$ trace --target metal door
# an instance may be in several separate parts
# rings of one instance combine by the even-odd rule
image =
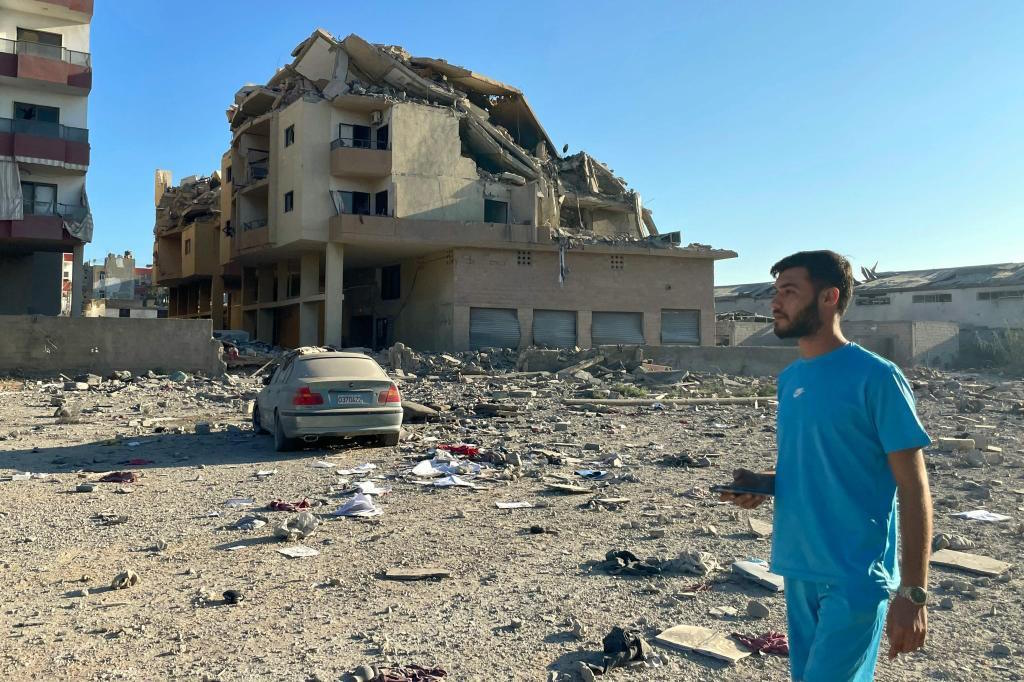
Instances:
[[[636,312],[592,312],[592,345],[606,345],[629,344],[640,345],[644,344],[643,321],[642,313]]]
[[[520,328],[516,309],[470,308],[470,346],[474,351],[485,347],[506,348],[518,348],[520,344]]]
[[[663,344],[687,344],[700,345],[700,319],[699,310],[662,310],[661,320],[662,324],[661,331],[661,340]]]
[[[577,315],[575,311],[544,310],[535,310],[533,322],[533,341],[536,345],[554,348],[570,348],[575,346],[577,342]]]

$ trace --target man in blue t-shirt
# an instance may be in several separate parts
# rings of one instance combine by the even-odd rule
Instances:
[[[852,296],[853,278],[849,261],[830,250],[792,254],[772,267],[776,290],[772,305],[775,334],[781,338],[798,338],[800,358],[784,370],[778,379],[777,464],[774,472],[756,473],[741,469],[734,473],[736,487],[775,492],[772,571],[784,576],[792,679],[804,682],[859,682],[873,679],[883,625],[890,639],[889,660],[922,647],[927,627],[927,580],[932,508],[922,449],[931,442],[916,416],[913,392],[896,365],[844,339],[839,322]],[[722,498],[748,510],[759,506],[767,496],[723,494]],[[902,557],[897,564],[897,537]]]

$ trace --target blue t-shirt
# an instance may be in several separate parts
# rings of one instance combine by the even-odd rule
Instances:
[[[889,467],[887,453],[927,446],[931,441],[916,415],[914,395],[903,374],[894,364],[851,342],[831,352],[814,358],[797,360],[782,372],[778,381],[778,457],[776,474],[772,569],[775,573],[795,579],[853,586],[877,586],[890,590],[898,588],[900,578],[896,553],[898,528],[896,484]]]

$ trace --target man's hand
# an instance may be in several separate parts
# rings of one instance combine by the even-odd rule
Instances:
[[[738,487],[759,489],[767,488],[765,478],[772,478],[770,488],[774,490],[774,474],[761,474],[741,468],[733,471],[734,479],[733,484]],[[768,498],[762,495],[746,494],[720,493],[720,501],[729,502],[744,509],[751,510],[761,505]]]
[[[927,607],[919,606],[904,597],[896,596],[891,602],[888,612],[886,629],[890,644],[888,659],[893,660],[899,653],[909,653],[918,649],[923,646],[926,637],[927,627]]]

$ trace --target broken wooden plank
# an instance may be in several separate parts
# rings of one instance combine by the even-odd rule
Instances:
[[[726,636],[704,627],[684,625],[677,625],[658,634],[655,638],[655,642],[667,647],[683,651],[692,651],[734,664],[751,654],[741,647],[738,643]]]
[[[435,579],[440,579],[450,577],[450,572],[440,568],[393,568],[387,570],[384,575],[385,579],[394,580],[409,581]]]
[[[593,492],[592,489],[585,487],[566,484],[550,483],[546,483],[545,485],[547,489],[557,492],[560,492],[570,494],[587,494]]]
[[[942,566],[951,567],[977,574],[990,577],[997,577],[1013,566],[1010,563],[980,555],[948,549],[943,549],[932,553],[930,563]]]

